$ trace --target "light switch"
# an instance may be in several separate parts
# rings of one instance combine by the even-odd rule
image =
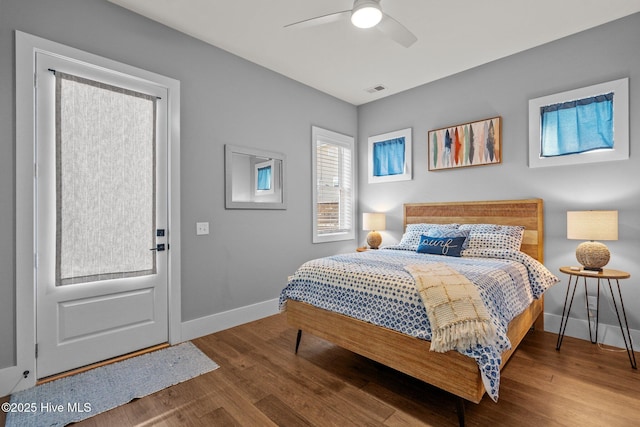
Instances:
[[[208,235],[209,233],[209,222],[197,222],[196,225],[196,235]]]

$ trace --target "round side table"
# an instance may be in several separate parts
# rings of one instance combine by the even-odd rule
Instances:
[[[583,279],[585,293],[585,297],[588,307],[588,298],[587,279],[597,279],[597,302],[595,332],[595,336],[592,335],[591,323],[589,320],[589,335],[592,343],[597,343],[599,318],[599,309],[600,289],[601,281],[607,284],[609,289],[629,359],[633,369],[637,369],[636,361],[621,293],[620,288],[619,280],[626,279],[630,277],[629,273],[623,271],[610,269],[604,269],[601,271],[591,271],[564,266],[559,268],[562,273],[569,275],[569,281],[566,294],[556,348],[559,352],[562,343],[575,293],[580,278]],[[617,301],[612,284],[615,283],[617,290]]]

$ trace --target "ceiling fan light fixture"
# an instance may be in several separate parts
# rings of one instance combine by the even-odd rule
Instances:
[[[359,28],[371,28],[378,24],[382,18],[382,12],[380,9],[379,2],[375,0],[356,0],[352,11],[351,20],[353,25]]]

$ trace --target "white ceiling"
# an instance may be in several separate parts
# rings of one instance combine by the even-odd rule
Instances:
[[[352,8],[353,0],[108,0],[119,5],[319,90],[356,105],[362,104],[421,85],[610,21],[640,11],[640,0],[381,0],[382,10],[400,22],[417,36],[418,41],[409,48],[402,47],[375,29],[364,30],[353,27],[349,20],[319,26],[302,28],[284,28],[285,24]],[[365,90],[378,85],[386,86],[385,90],[372,94]]]

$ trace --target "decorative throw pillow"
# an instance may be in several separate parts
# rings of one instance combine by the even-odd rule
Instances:
[[[430,234],[430,230],[438,229],[449,230],[454,230],[458,228],[459,224],[438,224],[420,223],[418,224],[407,224],[406,229],[398,246],[407,247],[411,248],[414,251],[419,244],[421,235]]]
[[[465,238],[464,242],[462,246],[462,250],[467,249],[468,243],[468,238],[470,233],[469,230],[452,229],[440,228],[432,228],[425,234],[431,237],[443,237],[441,238],[450,237],[463,237]]]
[[[455,237],[435,237],[427,235],[422,235],[416,252],[421,253],[450,256],[459,257],[464,243],[467,238],[463,236]]]
[[[467,249],[502,249],[519,251],[522,242],[525,226],[514,226],[490,224],[464,224],[460,226],[459,230],[465,230],[469,231],[469,235]]]

